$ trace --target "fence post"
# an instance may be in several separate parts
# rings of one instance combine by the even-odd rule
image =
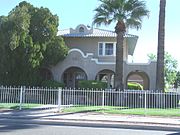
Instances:
[[[145,111],[147,108],[147,95],[145,90],[145,104],[144,102],[145,106]]]
[[[23,96],[23,87],[21,85],[20,94],[20,101],[19,110],[22,110],[22,106]]]
[[[103,89],[102,98],[102,106],[104,110],[104,97],[105,91]]]
[[[145,96],[144,101],[145,99],[144,103],[145,113],[144,115],[146,115],[147,103],[147,92],[145,90]]]
[[[58,112],[61,112],[61,105],[62,93],[62,88],[60,86],[58,89]]]

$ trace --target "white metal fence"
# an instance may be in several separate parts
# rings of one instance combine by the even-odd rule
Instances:
[[[58,105],[58,89],[44,88],[26,87],[20,86],[22,87],[14,87],[0,86],[0,105],[3,104],[14,104],[18,105],[20,110],[21,110],[23,105],[33,104],[37,104],[37,106],[38,106],[49,105],[47,106],[43,106],[49,108],[54,106],[52,105]]]
[[[22,106],[26,104],[39,104],[40,106],[44,106],[44,105],[48,106],[48,108],[52,107],[56,107],[59,111],[65,107],[72,107],[70,106],[77,107],[81,106],[85,107],[89,107],[89,106],[93,107],[97,106],[102,107],[109,106],[107,107],[112,107],[112,109],[123,108],[127,109],[132,108],[142,108],[146,109],[151,108],[155,108],[170,109],[179,108],[180,104],[180,94],[176,92],[160,93],[152,91],[144,91],[130,90],[126,90],[122,92],[121,91],[109,90],[91,90],[69,89],[60,89],[62,88],[56,89],[45,88],[21,87],[7,87],[1,86],[0,89],[0,104],[17,104],[19,107],[19,109],[22,109]]]

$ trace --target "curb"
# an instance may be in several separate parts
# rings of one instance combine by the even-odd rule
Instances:
[[[97,120],[81,119],[71,119],[55,118],[43,118],[40,120],[45,120],[60,121],[73,122],[78,123],[76,122],[85,123],[96,123],[111,124],[109,123],[113,124],[126,125],[132,125],[147,126],[152,126],[167,127],[174,127],[179,128],[180,131],[180,126],[179,124],[165,123],[148,122],[128,121],[119,120],[115,121],[109,120]]]
[[[132,121],[116,120],[117,121],[109,120],[101,120],[85,119],[75,119],[69,118],[71,119],[61,118],[45,118],[48,116],[20,116],[14,115],[16,116],[11,116],[7,115],[3,116],[0,115],[0,118],[14,119],[27,120],[31,119],[34,120],[46,121],[57,122],[63,122],[77,124],[77,123],[82,124],[89,124],[98,125],[96,124],[105,125],[103,126],[111,125],[112,127],[117,126],[123,126],[121,125],[128,126],[133,126],[148,127],[148,128],[152,127],[152,129],[156,128],[160,129],[158,128],[178,128],[180,131],[180,126],[179,124],[165,123],[150,122],[142,121],[144,122],[136,121]]]
[[[14,119],[29,120],[27,119],[37,120],[59,122],[76,123],[87,124],[97,124],[97,123],[101,125],[106,125],[110,124],[115,126],[116,125],[127,125],[136,126],[155,127],[164,127],[169,128],[167,127],[175,128],[179,128],[180,131],[180,124],[178,123],[166,123],[161,122],[145,121],[129,120],[121,119],[111,120],[111,118],[107,119],[92,119],[92,118],[90,115],[89,118],[81,118],[79,119],[74,117],[68,118],[62,118],[64,117],[59,118],[57,117],[53,118],[53,115],[51,115],[55,113],[52,113],[48,115],[26,115],[24,116],[20,113],[19,113],[12,115],[8,113],[12,110],[1,110],[2,114],[0,114],[0,118],[9,119]],[[179,123],[180,119],[178,119],[178,121]],[[64,114],[67,115],[69,114]],[[121,117],[120,115],[119,117]]]
[[[151,124],[143,123],[134,123],[122,121],[115,122],[111,121],[96,121],[90,120],[92,121],[82,120],[77,120],[57,119],[43,119],[45,118],[39,119],[32,119],[32,121],[27,119],[25,119],[21,117],[20,119],[18,118],[11,119],[11,123],[14,122],[16,122],[17,119],[21,121],[21,123],[27,124],[25,123],[32,124],[49,125],[67,126],[87,127],[104,128],[119,128],[128,129],[132,129],[143,130],[141,129],[148,130],[153,130],[170,131],[180,131],[180,126],[168,125]],[[6,119],[3,120],[6,121]]]

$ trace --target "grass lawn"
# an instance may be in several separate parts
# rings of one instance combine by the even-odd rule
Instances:
[[[15,110],[19,109],[19,104],[17,103],[0,103],[0,109],[15,109]],[[22,109],[31,109],[31,108],[40,106],[40,104],[23,104],[22,107]]]
[[[117,114],[134,115],[139,115],[156,116],[171,116],[180,117],[180,108],[174,109],[147,109],[145,110],[144,108],[140,108],[130,109],[122,107],[118,107],[104,106],[106,107],[98,106],[94,106],[96,107],[92,106],[87,107],[81,106],[83,107],[79,106],[81,107],[71,107],[63,109],[63,112],[73,112],[71,113],[78,112],[83,112],[90,111],[102,113],[113,114]]]
[[[108,106],[104,107],[100,106],[87,106],[89,107],[85,106],[78,106],[76,107],[70,107],[63,109],[63,112],[80,112],[93,111],[98,112],[96,111],[106,110],[121,109],[125,109],[125,107],[116,107]]]
[[[134,115],[140,115],[155,116],[173,116],[180,117],[180,108],[178,109],[146,109],[146,110],[143,108],[138,108],[134,109],[130,109],[114,110],[101,110],[98,112],[103,112],[111,114],[119,114]]]

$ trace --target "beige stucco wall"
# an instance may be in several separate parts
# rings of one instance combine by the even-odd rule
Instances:
[[[102,62],[97,59],[94,58],[93,54],[90,54],[84,53],[80,50],[76,49],[72,50],[74,51],[70,51],[69,55],[67,57],[64,61],[60,62],[55,66],[51,68],[51,70],[53,74],[54,79],[60,82],[62,81],[62,76],[65,70],[71,67],[77,67],[82,69],[86,73],[88,81],[89,80],[95,80],[96,75],[101,71],[105,69],[111,70],[111,71],[115,72],[115,62]],[[142,71],[146,73],[149,79],[149,89],[151,89],[151,90],[155,89],[156,67],[156,62],[152,62],[145,64],[140,64],[136,63],[132,64],[127,64],[129,63],[124,62],[124,75],[123,73],[124,79],[123,78],[125,84],[126,83],[128,75],[132,72],[137,71]],[[90,51],[90,48],[89,49]]]
[[[149,63],[124,63],[124,76],[126,79],[125,81],[124,79],[125,83],[127,81],[127,77],[131,72],[142,72],[146,73],[147,77],[148,75],[149,81],[149,89],[154,90],[155,90],[156,78],[156,62],[154,61],[149,61]]]
[[[65,38],[67,37],[64,38],[66,44],[70,49],[75,48],[77,48],[81,50],[82,52],[87,53],[91,53],[95,54],[92,56],[95,58],[99,58],[99,61],[107,61],[105,62],[115,61],[115,56],[98,56],[98,43],[101,42],[116,42],[116,38],[108,37],[86,37],[88,38],[82,37],[84,38],[80,37],[79,38],[77,37],[74,38],[72,37]],[[128,57],[128,51],[126,43],[126,38],[124,41],[124,61],[126,61]]]

